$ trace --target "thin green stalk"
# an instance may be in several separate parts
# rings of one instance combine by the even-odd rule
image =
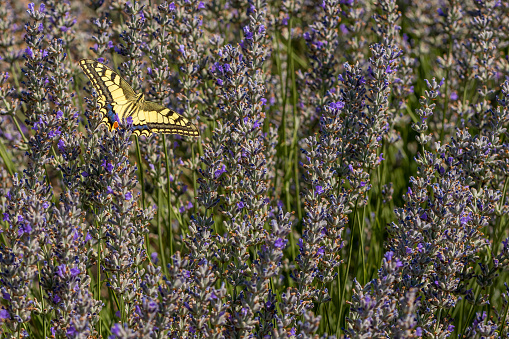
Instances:
[[[5,146],[1,140],[0,141],[0,156],[3,160],[6,168],[10,175],[13,176],[14,174],[14,165],[7,153],[7,150]]]
[[[139,175],[141,187],[142,195],[142,206],[144,210],[146,206],[145,191],[145,186],[144,175],[141,157],[141,152],[139,144],[139,139],[137,135],[135,135],[136,145],[137,161],[139,168]],[[150,243],[149,241],[149,237],[148,233],[146,234],[145,235],[145,250],[148,257],[150,255],[149,248]]]
[[[46,314],[44,313],[41,315],[42,319],[43,333],[45,339],[47,337],[46,328]],[[43,295],[42,286],[43,285],[39,284],[39,290],[41,301],[41,307],[44,311],[45,307],[45,303]],[[41,274],[41,269],[39,261],[37,264],[38,268],[38,275],[39,281],[42,281]]]
[[[351,260],[353,249],[353,244],[355,225],[355,219],[358,218],[358,213],[357,202],[355,205],[353,218],[352,227],[351,239],[349,245],[349,253],[345,274],[343,280],[344,282],[343,287],[341,291],[340,306],[340,313],[339,311],[340,318],[337,325],[336,331],[339,326],[340,322],[343,322],[343,309],[344,301],[346,290],[346,286],[347,286],[346,282],[348,278],[349,270],[351,264]]]
[[[158,185],[157,192],[157,202],[158,206],[157,213],[157,221],[158,237],[159,245],[161,260],[164,272],[168,271],[167,270],[164,247],[163,242],[163,237],[161,223],[161,210],[163,205],[161,197],[161,191]]]
[[[501,326],[499,334],[502,335],[503,333],[504,327],[506,323],[506,319],[508,314],[509,308],[509,302],[506,306],[506,307],[501,324]]]
[[[437,317],[437,320],[435,326],[435,333],[437,333],[437,331],[440,325],[440,323],[442,312],[442,307],[439,311],[439,313]]]
[[[497,253],[500,242],[500,238],[497,234],[497,230],[501,231],[500,232],[500,236],[503,236],[504,232],[504,227],[501,227],[501,225],[506,225],[502,222],[506,214],[502,214],[498,219],[497,221],[497,225],[493,231],[494,235],[492,241],[493,239],[493,253]],[[509,184],[509,177],[506,177],[505,180],[504,184],[503,193],[500,199],[499,204],[499,209],[502,210],[505,200],[506,202],[505,196],[506,198],[507,191]]]
[[[331,329],[328,309],[330,304],[330,302],[327,302],[329,303],[323,305],[324,309],[325,309],[325,313],[326,321],[327,325],[328,333],[331,333]]]
[[[363,207],[363,215],[362,220],[363,221],[359,220],[359,227],[360,235],[359,233],[360,243],[360,247],[359,251],[361,252],[361,258],[362,262],[361,264],[363,271],[363,279],[362,283],[363,285],[366,283],[367,279],[367,272],[366,265],[367,265],[365,256],[364,245],[364,224],[366,208],[366,204]]]
[[[197,194],[197,180],[196,169],[194,169],[192,174],[193,176],[193,188],[194,194],[193,196],[196,200]],[[192,143],[192,149],[191,147],[192,153],[192,158],[194,162],[195,156],[194,143],[193,145]],[[193,204],[194,208],[194,213],[197,214],[198,212],[198,205],[196,202]],[[201,142],[200,143],[201,145]]]
[[[15,124],[17,129],[21,136],[25,144],[26,143],[28,142],[28,140],[22,131],[20,126],[15,116],[13,115],[11,116]]]
[[[443,110],[442,121],[442,127],[440,135],[440,140],[443,142],[445,131],[445,121],[448,109],[449,99],[449,83],[450,71],[450,67],[448,67],[446,71],[445,84],[445,101]],[[450,60],[452,53],[452,44],[453,44],[451,35],[449,32],[449,43],[448,56],[448,60]]]
[[[145,193],[144,176],[142,163],[141,156],[141,152],[139,144],[139,139],[137,135],[135,135],[136,144],[137,160],[139,168],[139,174],[141,187],[142,195],[142,206],[145,210]]]
[[[96,219],[96,226],[99,230],[99,235],[97,245],[97,249],[98,257],[97,265],[96,292],[96,300],[102,301],[101,300],[101,262],[102,252],[101,248],[102,234],[102,228],[98,223]],[[99,333],[102,333],[102,322],[99,322]],[[94,210],[94,214],[97,215],[95,212]]]
[[[163,144],[165,156],[165,160],[167,181],[167,202],[168,214],[167,218],[168,218],[169,237],[170,253],[170,258],[173,254],[173,233],[171,215],[172,206],[171,201],[171,194],[170,196],[171,190],[170,179],[169,160],[165,135],[163,133]]]
[[[471,323],[470,321],[473,315],[475,307],[476,307],[475,303],[471,305],[470,309],[461,333],[464,333],[466,329],[467,324]],[[474,302],[478,300],[478,295],[479,297],[480,289],[478,285],[476,288],[476,290]]]
[[[289,60],[289,65],[292,88],[292,103],[293,133],[290,154],[293,154],[295,192],[295,196],[297,208],[297,215],[299,223],[303,217],[300,195],[299,164],[299,152],[297,152],[297,142],[299,122],[297,111],[297,90],[295,74],[295,55],[291,46],[291,29],[293,22],[292,18],[290,18],[290,26],[287,53]],[[291,232],[292,257],[293,261],[295,258],[295,242],[293,234]],[[294,4],[292,4],[292,12],[293,8]]]
[[[338,301],[338,305],[340,308],[340,312],[338,313],[338,317],[336,323],[336,330],[335,332],[337,337],[340,337],[339,328],[340,328],[341,318],[341,309],[342,301],[341,286],[341,281],[340,276],[341,278],[340,266],[338,266],[337,279],[338,288],[337,289]]]

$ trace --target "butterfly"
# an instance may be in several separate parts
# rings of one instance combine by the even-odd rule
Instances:
[[[106,124],[110,130],[119,126],[117,120],[121,121],[130,117],[132,118],[132,133],[138,136],[143,135],[148,136],[153,133],[176,134],[187,136],[198,136],[199,132],[196,126],[192,124],[189,120],[160,104],[153,102],[145,101],[143,93],[136,94],[130,85],[117,73],[105,65],[97,61],[89,59],[82,59],[79,63],[85,74],[89,79],[99,95],[98,101],[101,107],[100,110],[103,115],[102,123]]]

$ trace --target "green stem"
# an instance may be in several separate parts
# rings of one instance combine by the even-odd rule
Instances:
[[[493,233],[494,234],[493,239],[493,253],[497,253],[500,241],[500,236],[504,234],[504,227],[501,227],[501,225],[506,225],[502,222],[506,214],[501,214],[497,221],[497,225],[494,230]],[[505,180],[503,191],[499,204],[499,209],[502,210],[505,200],[509,183],[509,177],[506,177]],[[500,230],[500,235],[497,235],[497,230]]]
[[[46,338],[47,333],[46,332],[46,315],[44,312],[42,315],[41,313],[44,338]],[[41,306],[44,311],[45,308],[45,304],[43,295],[42,286],[43,285],[39,284],[39,290],[41,301]],[[38,273],[39,281],[42,281],[41,276],[41,271],[40,264],[39,262],[37,263],[38,269]]]
[[[163,144],[165,155],[165,159],[167,182],[167,202],[168,214],[167,218],[168,218],[169,237],[170,253],[170,258],[173,254],[173,233],[171,215],[172,206],[171,201],[171,194],[170,196],[171,190],[170,179],[169,160],[165,135],[163,133]]]
[[[340,322],[342,322],[344,317],[343,316],[343,309],[344,301],[346,290],[346,286],[347,286],[346,282],[348,278],[349,270],[351,264],[351,260],[353,249],[353,244],[355,225],[355,219],[358,218],[358,213],[357,204],[355,204],[354,214],[352,220],[353,220],[352,227],[352,231],[349,246],[349,253],[346,270],[343,280],[344,283],[341,291],[340,304],[340,310],[339,314],[340,318],[338,322],[337,327],[339,326]]]
[[[478,285],[476,288],[475,298],[473,303],[471,306],[461,333],[464,333],[466,328],[467,324],[471,323],[471,319],[474,312],[475,307],[476,307],[475,303],[477,302],[480,291],[480,289]]]
[[[161,200],[161,190],[158,185],[157,192],[157,202],[158,206],[157,211],[157,221],[158,237],[161,260],[164,272],[168,271],[167,270],[163,240],[163,235],[161,223],[161,212],[163,204]]]
[[[101,248],[102,232],[102,228],[98,223],[96,220],[96,226],[99,230],[99,236],[97,240],[97,250],[98,256],[97,263],[96,294],[96,300],[101,301],[101,262],[102,252]],[[102,333],[102,322],[99,322],[99,333]],[[96,217],[98,215],[94,213]]]
[[[509,309],[509,302],[506,306],[506,307],[501,324],[500,332],[499,333],[501,337],[503,334],[504,327],[506,323],[506,320]]]
[[[139,145],[139,139],[137,135],[135,135],[136,145],[137,161],[139,168],[139,175],[141,187],[142,195],[142,207],[144,210],[146,206],[145,189],[144,173],[142,163],[140,146]],[[146,234],[145,235],[145,245],[146,255],[150,257],[149,247],[150,243],[149,241],[149,237],[148,233]]]
[[[193,169],[193,174],[192,172],[193,178],[193,188],[194,194],[193,198],[196,199],[197,195],[197,179],[196,170],[198,169]],[[194,162],[195,156],[194,144],[192,144],[192,149],[191,147],[192,153],[192,158]],[[194,207],[194,213],[197,214],[198,212],[198,205],[195,200]],[[201,142],[200,143],[201,145]]]
[[[142,195],[142,206],[145,210],[145,193],[144,176],[141,157],[141,152],[139,144],[139,140],[138,136],[135,135],[136,144],[137,160],[139,168],[139,174],[141,187]]]
[[[445,100],[442,118],[442,127],[440,136],[440,140],[443,142],[444,141],[445,127],[445,121],[448,109],[449,99],[449,83],[450,71],[450,67],[448,67],[446,72],[445,85]],[[448,60],[450,60],[452,53],[452,44],[453,44],[451,35],[449,33],[449,45],[448,56]]]
[[[360,248],[362,264],[363,272],[363,278],[362,285],[366,284],[367,278],[367,271],[366,266],[367,264],[365,256],[364,245],[364,235],[363,237],[364,231],[364,222],[365,218],[366,206],[365,204],[363,207],[363,212],[362,223],[360,219],[359,222],[359,229],[360,235],[359,233],[360,243]]]

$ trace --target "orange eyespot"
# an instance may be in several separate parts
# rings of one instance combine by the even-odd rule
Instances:
[[[117,121],[116,120],[113,124],[112,129],[115,129],[119,127],[119,125]]]

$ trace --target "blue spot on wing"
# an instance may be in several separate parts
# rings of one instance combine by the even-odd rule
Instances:
[[[112,105],[108,102],[105,107],[106,107],[107,111],[107,118],[112,126],[114,122],[118,122],[119,121],[118,116],[114,111]],[[150,130],[150,129],[147,124],[142,124],[138,125],[133,125],[131,129],[132,130],[139,130],[141,131],[146,130]]]
[[[142,124],[144,125],[134,125],[132,126],[132,130],[142,130],[140,131],[146,130],[150,130],[150,129],[147,124]]]
[[[116,120],[118,123],[118,117],[114,111],[112,106],[109,102],[106,106],[107,112],[107,117],[111,124],[113,124]]]

